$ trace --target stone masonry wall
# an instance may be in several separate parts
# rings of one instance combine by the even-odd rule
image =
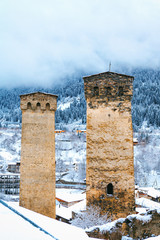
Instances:
[[[87,102],[87,168],[86,172],[87,194],[87,205],[94,204],[100,206],[102,210],[102,214],[108,213],[110,215],[115,219],[120,217],[124,217],[134,212],[135,203],[134,194],[134,176],[133,153],[133,133],[132,128],[131,107],[132,87],[133,77],[109,72],[90,76],[84,78],[85,95]],[[113,188],[108,190],[109,183]]]
[[[34,93],[32,94],[22,95],[21,98],[22,122],[22,129],[21,152],[20,182],[20,206],[21,206],[34,211],[50,217],[55,218],[55,123],[54,119],[55,119],[56,102],[57,96],[48,94],[38,93]]]
[[[139,239],[137,240],[143,239],[147,239],[150,237],[155,236],[159,236],[160,234],[160,211],[158,210],[154,210],[147,212],[145,215],[135,214],[127,216],[127,218],[123,218],[116,220],[113,222],[100,226],[96,226],[86,230],[89,237],[111,240],[121,240],[123,236],[130,237],[133,239]]]

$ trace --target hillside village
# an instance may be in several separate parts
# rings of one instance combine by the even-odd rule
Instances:
[[[86,206],[85,185],[85,176],[86,166],[85,162],[86,154],[86,136],[85,125],[79,124],[79,122],[75,122],[74,124],[68,124],[65,129],[55,130],[56,138],[56,202],[57,200],[56,209],[56,219],[67,223],[80,224],[73,220],[79,211],[84,211]],[[148,140],[150,139],[155,140],[152,137],[152,132],[147,132],[146,136],[141,136],[145,134],[143,127],[140,134],[135,133],[135,136],[133,140],[134,144],[134,155],[139,157],[133,161],[135,161],[135,176],[137,184],[135,188],[136,204],[136,213],[140,213],[142,216],[148,214],[148,211],[153,210],[153,209],[158,211],[160,203],[159,176],[154,170],[151,170],[149,177],[143,174],[141,163],[139,160],[141,153],[144,158],[145,151],[152,149],[152,145],[155,147],[158,143],[156,138],[156,142]],[[19,187],[19,181],[15,180],[19,176],[20,158],[20,145],[21,131],[18,125],[14,126],[14,123],[9,129],[1,128],[1,149],[2,147],[1,156],[1,199],[9,201],[18,201]],[[94,229],[89,223],[87,232],[90,237],[104,237],[103,234],[96,235]],[[102,225],[105,221],[100,219],[99,223],[95,221],[95,225]],[[114,225],[110,228],[115,230]],[[154,156],[158,155],[157,150]],[[157,164],[156,159],[154,164]],[[152,161],[153,167],[155,167],[153,162]],[[145,216],[143,221],[146,221]],[[111,221],[110,219],[106,221]],[[106,224],[106,229],[108,228]]]

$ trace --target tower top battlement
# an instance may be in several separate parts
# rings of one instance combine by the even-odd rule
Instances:
[[[98,100],[98,103],[106,103],[109,101],[122,101],[131,100],[133,89],[133,83],[134,77],[132,76],[110,72],[105,72],[101,73],[85,77],[83,77],[84,81],[84,85],[85,95],[87,101],[94,101]]]
[[[47,93],[39,92],[35,92],[33,93],[32,93],[20,95],[21,101],[21,110],[30,110],[35,111],[33,110],[39,109],[43,111],[48,110],[52,111],[56,111],[57,107],[57,97],[59,96]]]

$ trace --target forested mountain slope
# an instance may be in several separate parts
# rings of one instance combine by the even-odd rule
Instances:
[[[84,124],[86,120],[86,104],[84,95],[83,80],[81,76],[68,80],[66,80],[64,84],[51,88],[24,88],[4,89],[0,89],[0,120],[1,126],[9,122],[21,122],[20,100],[19,95],[22,94],[37,91],[42,91],[59,95],[58,96],[58,108],[56,112],[56,124],[61,123],[70,123],[77,120],[81,120]],[[151,125],[155,127],[160,127],[160,71],[156,70],[148,69],[137,69],[133,70],[124,70],[120,72],[132,75],[135,77],[134,84],[134,92],[132,102],[132,107],[133,127],[136,132],[141,126],[144,120],[147,121],[148,125]]]

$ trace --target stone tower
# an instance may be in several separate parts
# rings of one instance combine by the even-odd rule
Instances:
[[[34,211],[40,213],[49,217],[55,218],[55,113],[57,106],[57,96],[55,95],[44,93],[36,92],[34,93],[26,94],[20,96],[21,100],[22,120],[22,129],[21,152],[20,182],[20,206],[21,206]]]
[[[102,73],[90,76],[84,77],[84,84],[85,96],[87,103],[87,168],[86,173],[87,195],[87,205],[93,204],[99,206],[102,214],[107,212],[115,218],[122,217],[134,212],[135,203],[134,192],[134,170],[133,147],[133,136],[131,110],[131,102],[133,87],[132,85],[134,78],[131,76],[109,72]]]

